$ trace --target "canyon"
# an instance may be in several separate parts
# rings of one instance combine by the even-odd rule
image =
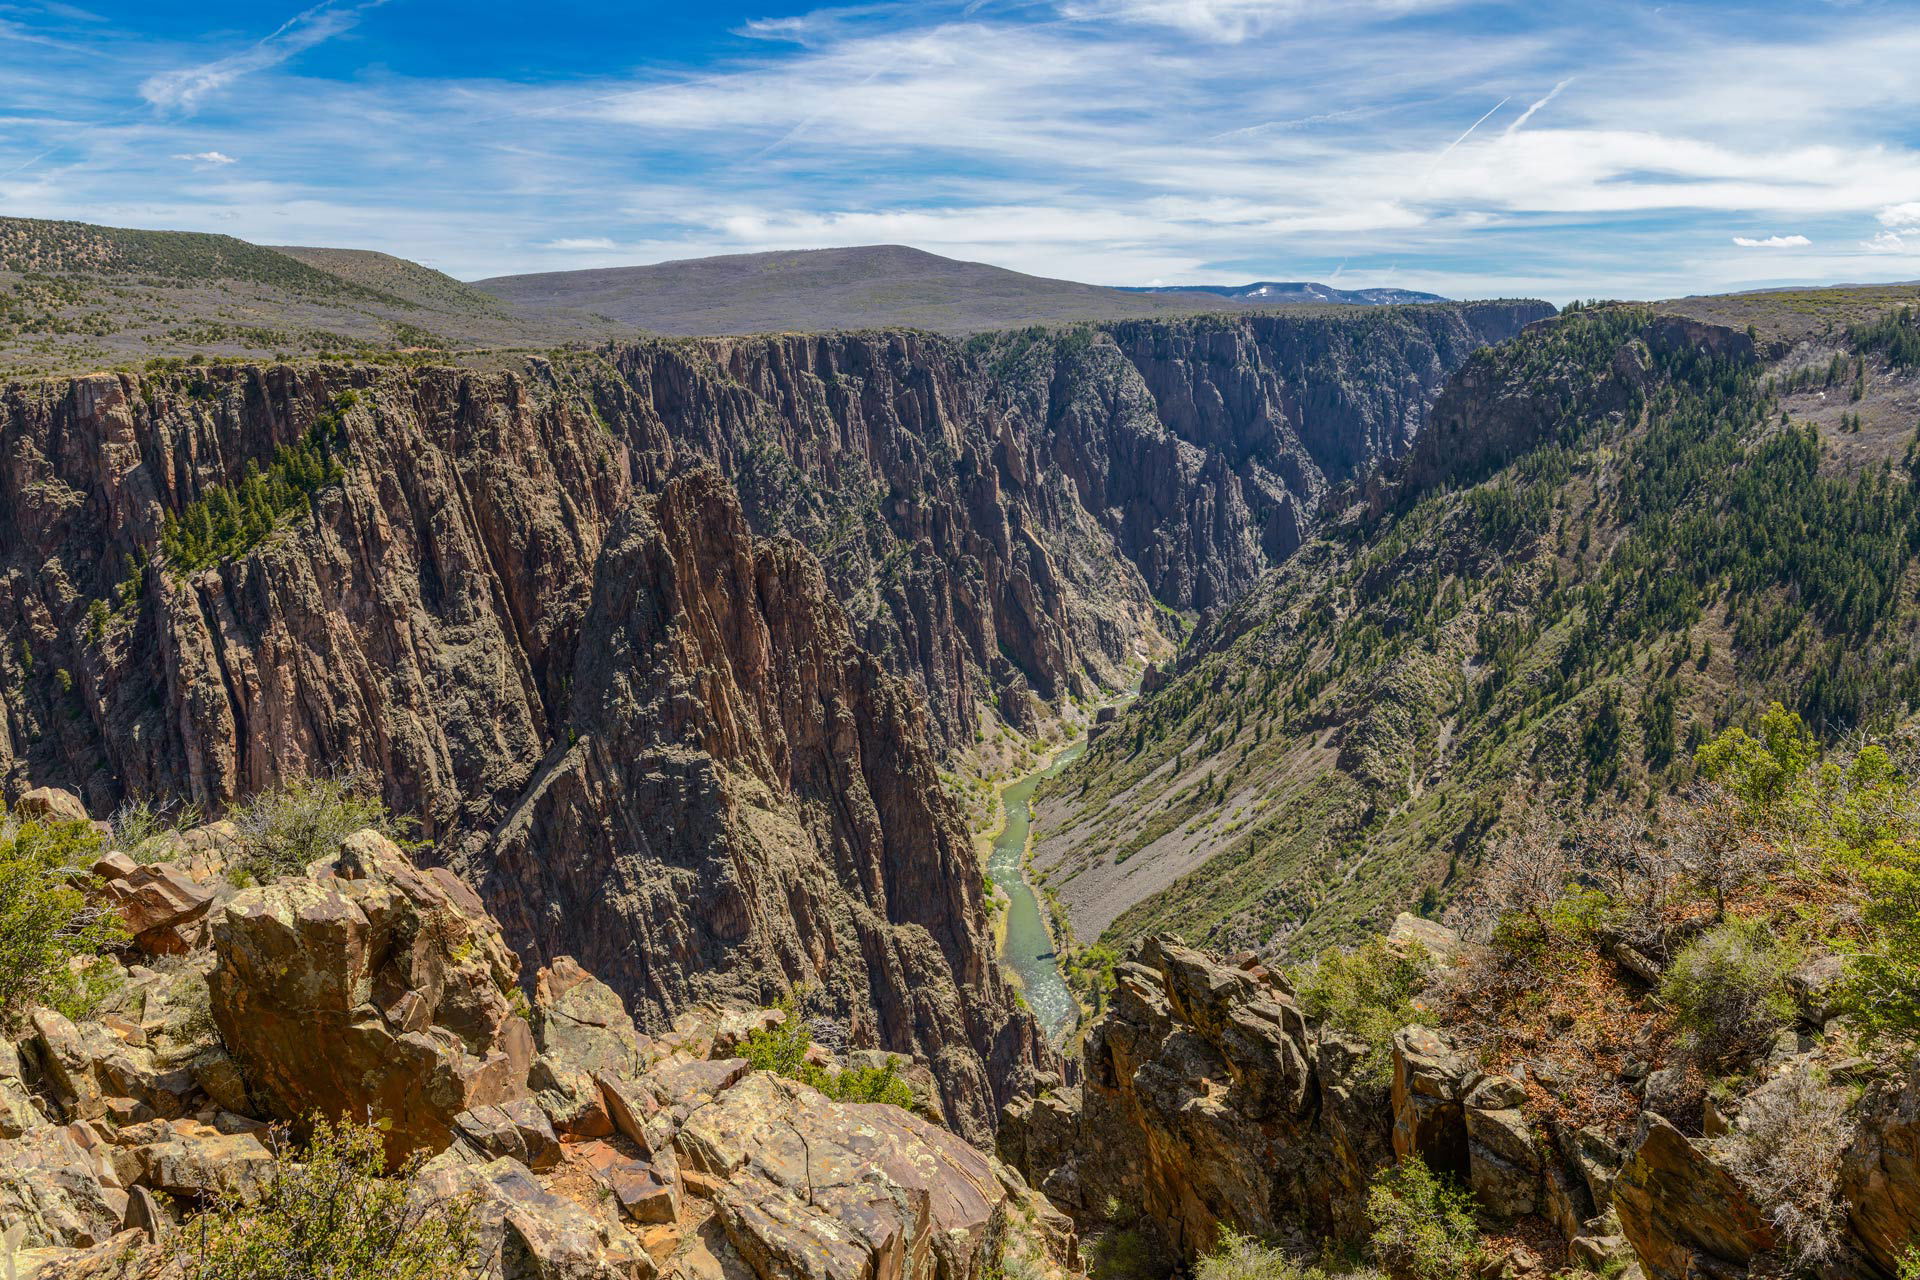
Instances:
[[[619,343],[500,370],[232,364],[10,384],[4,400],[0,591],[7,688],[0,751],[9,789],[65,784],[101,813],[132,797],[219,809],[293,777],[362,770],[448,864],[471,878],[529,967],[575,954],[656,1023],[707,997],[767,1000],[796,985],[854,1041],[925,1055],[963,1134],[985,1136],[998,1106],[1051,1059],[993,963],[980,878],[963,813],[938,771],[1048,722],[1168,649],[1166,612],[1215,606],[1295,547],[1326,490],[1405,447],[1452,366],[1547,311],[1542,304],[1496,304],[1023,331],[965,345],[914,333]],[[341,475],[243,553],[184,568],[159,553],[164,532],[320,431]]]

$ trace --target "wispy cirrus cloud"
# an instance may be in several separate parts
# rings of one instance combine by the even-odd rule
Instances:
[[[1283,26],[1310,20],[1345,20],[1391,17],[1457,6],[1464,0],[1067,0],[1060,9],[1069,18],[1124,22],[1170,28],[1210,41],[1237,44]]]
[[[367,0],[359,5],[343,6],[332,0],[324,1],[287,19],[266,36],[245,49],[200,64],[166,70],[147,77],[140,85],[141,97],[154,107],[191,114],[207,97],[221,91],[243,77],[275,68],[301,53],[354,28],[365,12],[378,7],[387,0]]]
[[[216,150],[210,150],[196,153],[174,153],[172,159],[203,165],[220,166],[231,165],[237,162],[236,158]]]

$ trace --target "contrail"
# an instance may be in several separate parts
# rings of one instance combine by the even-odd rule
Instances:
[[[1449,144],[1435,159],[1433,163],[1435,166],[1477,129],[1488,118],[1511,100],[1511,95],[1504,97],[1491,109],[1471,125],[1460,135]]]
[[[1504,131],[1503,137],[1510,137],[1530,120],[1534,114],[1552,101],[1569,85],[1574,82],[1575,76],[1560,81],[1548,94],[1531,104],[1523,114]]]
[[[1463,142],[1483,123],[1511,100],[1511,95],[1504,97],[1456,138],[1433,159],[1423,174],[1420,185],[1423,189],[1444,159]]]

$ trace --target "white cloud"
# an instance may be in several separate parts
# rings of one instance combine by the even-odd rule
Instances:
[[[386,0],[370,0],[351,8],[336,7],[335,0],[326,0],[289,18],[268,35],[245,50],[206,63],[155,73],[140,84],[140,95],[155,108],[191,113],[206,98],[243,77],[276,67],[300,53],[353,28],[365,11],[377,7]]]
[[[610,237],[563,237],[540,243],[537,247],[550,250],[576,252],[587,251],[613,251],[618,247]]]
[[[1906,236],[1896,231],[1881,231],[1867,241],[1861,242],[1861,248],[1871,253],[1882,254],[1913,254],[1920,255],[1920,236],[1914,237],[1914,242],[1910,245]]]
[[[1224,43],[1240,43],[1282,25],[1303,20],[1390,16],[1455,5],[1462,0],[1068,0],[1059,7],[1065,16],[1075,19],[1116,21],[1173,28],[1198,38]]]
[[[1920,201],[1910,201],[1886,207],[1879,212],[1877,219],[1884,226],[1895,228],[1911,228],[1920,229]]]
[[[176,153],[171,156],[172,159],[204,165],[223,166],[237,163],[236,158],[215,150],[194,153]]]
[[[1811,242],[1805,235],[1793,234],[1791,235],[1774,235],[1763,238],[1755,238],[1740,236],[1732,237],[1732,242],[1737,246],[1745,248],[1779,248],[1810,246]]]

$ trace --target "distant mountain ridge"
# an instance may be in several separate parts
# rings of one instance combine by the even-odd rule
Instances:
[[[1397,288],[1340,289],[1317,282],[1289,282],[1257,281],[1242,285],[1121,286],[1123,292],[1179,295],[1206,294],[1239,302],[1273,304],[1400,305],[1438,303],[1450,300],[1441,295]]]
[[[1141,318],[1220,308],[1218,297],[1193,295],[1153,297],[1107,287],[1029,275],[983,263],[959,261],[900,244],[714,256],[642,265],[495,277],[473,283],[524,312],[557,320],[591,317],[658,333],[680,336],[910,327],[957,335],[1037,324]]]

